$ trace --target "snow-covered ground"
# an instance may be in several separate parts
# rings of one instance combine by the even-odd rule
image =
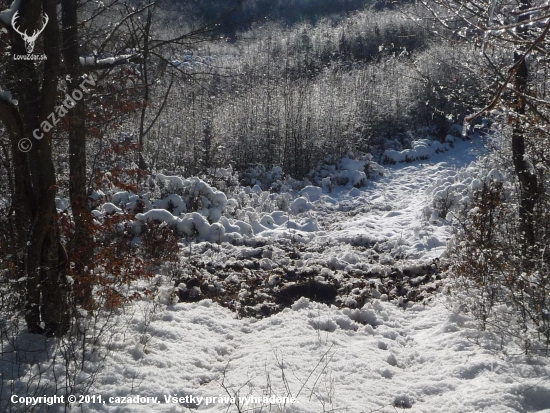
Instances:
[[[296,220],[295,231],[287,225],[282,225],[270,231],[266,229],[257,235],[270,239],[281,237],[286,237],[323,248],[309,248],[320,250],[323,257],[343,261],[343,265],[369,261],[368,252],[363,254],[350,250],[349,246],[366,246],[382,253],[381,261],[386,264],[394,264],[396,258],[401,261],[428,262],[441,255],[445,249],[447,240],[451,237],[451,227],[445,224],[431,207],[432,191],[439,183],[454,179],[460,170],[476,159],[483,150],[480,140],[456,140],[455,148],[447,152],[432,154],[430,159],[384,166],[384,175],[368,182],[363,188],[348,187],[336,187],[329,193],[316,194],[296,219],[290,214],[291,222]],[[308,222],[316,225],[310,225],[310,229],[300,231],[300,226]]]
[[[140,395],[158,397],[159,404],[122,406],[104,405],[91,406],[94,411],[147,411],[174,412],[190,410],[223,411],[231,405],[233,411],[261,411],[312,412],[333,411],[362,412],[393,412],[402,408],[417,412],[536,411],[550,408],[550,370],[545,363],[516,356],[504,357],[499,350],[500,344],[478,332],[442,292],[426,304],[410,304],[404,309],[394,303],[373,299],[361,309],[339,309],[302,298],[288,309],[264,319],[236,319],[234,313],[210,301],[173,304],[158,312],[146,327],[140,310],[125,325],[133,334],[121,335],[98,381],[97,390],[108,396]],[[430,208],[430,191],[438,182],[452,176],[475,159],[481,149],[477,141],[457,141],[456,148],[450,152],[434,155],[430,160],[387,166],[383,177],[360,189],[339,188],[310,201],[315,207],[305,215],[318,223],[319,231],[292,231],[283,226],[272,231],[261,231],[261,238],[301,235],[311,250],[303,264],[323,258],[329,262],[355,266],[370,258],[350,245],[377,245],[382,250],[387,251],[384,264],[394,264],[396,255],[409,263],[427,262],[441,255],[451,234],[450,227],[440,222]],[[175,396],[187,398],[178,404],[165,404],[165,397]],[[269,396],[288,397],[277,401]]]
[[[157,397],[160,403],[143,405],[91,405],[92,411],[141,412],[186,412],[185,403],[165,404],[165,397],[202,397],[202,403],[190,411],[225,411],[232,402],[221,398],[235,397],[235,405],[241,399],[241,411],[328,412],[394,412],[408,407],[413,412],[524,412],[550,410],[550,368],[542,361],[516,356],[504,357],[499,351],[499,345],[470,327],[467,319],[448,308],[450,304],[444,296],[438,294],[430,305],[415,304],[406,309],[399,308],[393,303],[374,300],[361,310],[338,310],[303,298],[281,313],[260,320],[236,319],[232,312],[208,301],[172,305],[157,314],[146,329],[147,346],[136,332],[143,331],[143,318],[136,314],[125,327],[130,329],[116,340],[115,348],[99,378],[96,391],[107,397],[135,395]],[[294,403],[263,403],[263,396],[296,397]],[[262,403],[244,405],[244,397],[261,397]],[[206,407],[206,397],[211,397],[211,404]]]
[[[171,284],[160,287],[158,297],[137,301],[118,316],[105,337],[102,349],[109,349],[105,359],[90,359],[88,369],[102,365],[89,394],[101,395],[103,401],[81,405],[83,411],[112,412],[186,412],[190,411],[279,412],[392,412],[406,410],[413,412],[550,412],[550,368],[546,359],[525,358],[518,349],[476,329],[476,325],[458,309],[442,280],[437,286],[440,290],[426,298],[405,302],[369,289],[360,305],[332,306],[301,298],[289,307],[264,318],[238,318],[234,312],[209,299],[193,303],[174,303]],[[383,176],[362,188],[336,187],[329,194],[313,188],[303,191],[291,214],[272,214],[252,224],[257,245],[243,245],[198,243],[190,246],[189,255],[200,258],[210,270],[204,277],[215,277],[216,269],[230,272],[235,258],[245,261],[245,270],[227,278],[244,288],[247,259],[256,259],[263,270],[284,269],[280,272],[322,267],[321,279],[351,280],[397,268],[412,268],[430,264],[443,253],[453,231],[431,208],[433,189],[453,180],[483,150],[477,140],[457,141],[453,150],[433,155],[430,159],[387,166]],[[283,247],[288,240],[299,245],[292,258]],[[130,397],[130,403],[115,404],[116,397]],[[158,399],[135,405],[136,397]]]
[[[428,261],[441,255],[451,234],[451,228],[439,221],[437,213],[432,211],[430,205],[431,200],[430,191],[439,181],[456,176],[458,170],[474,160],[481,150],[477,141],[464,141],[458,140],[454,150],[445,153],[435,154],[429,160],[385,166],[384,176],[374,181],[369,181],[366,187],[349,189],[340,188],[331,194],[330,200],[337,203],[337,211],[331,211],[323,220],[321,212],[318,214],[320,221],[326,224],[327,237],[340,243],[379,244],[377,249],[388,251],[391,255],[410,260]],[[319,237],[315,237],[316,242],[324,242]]]

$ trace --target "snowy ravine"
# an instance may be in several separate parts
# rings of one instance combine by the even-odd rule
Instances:
[[[88,394],[102,395],[102,402],[81,405],[82,411],[101,412],[341,412],[355,413],[408,411],[415,412],[521,412],[550,411],[550,368],[545,358],[525,358],[520,351],[476,329],[476,324],[460,311],[442,280],[436,285],[440,290],[420,299],[406,302],[370,290],[363,303],[355,308],[343,301],[340,308],[300,298],[290,306],[263,318],[238,318],[236,313],[208,298],[194,303],[174,303],[174,288],[160,274],[156,280],[164,282],[155,298],[145,297],[120,313],[102,339],[105,360],[93,356],[87,363],[88,370],[100,369]],[[450,182],[479,155],[482,146],[475,141],[457,141],[454,150],[434,155],[428,160],[386,166],[384,175],[361,189],[340,187],[309,200],[314,208],[291,217],[303,231],[284,224],[262,231],[255,237],[271,259],[253,256],[259,247],[195,243],[189,253],[210,265],[211,275],[216,275],[216,264],[225,271],[233,271],[226,262],[238,260],[245,263],[244,270],[228,277],[242,287],[240,277],[248,271],[247,261],[254,259],[270,268],[316,269],[317,277],[349,280],[398,268],[421,268],[443,254],[452,229],[431,210],[432,192],[443,183]],[[289,241],[299,245],[291,258],[285,248]],[[157,400],[138,404],[135,396]]]

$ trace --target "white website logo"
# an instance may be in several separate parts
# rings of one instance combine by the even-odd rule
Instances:
[[[21,36],[25,42],[25,47],[28,54],[30,54],[34,51],[35,42],[44,29],[49,20],[49,18],[46,13],[42,13],[42,27],[39,29],[34,31],[31,36],[27,35],[26,32],[21,32],[16,26],[16,20],[20,11],[16,11],[12,18],[11,23],[13,28],[17,33],[21,35]]]

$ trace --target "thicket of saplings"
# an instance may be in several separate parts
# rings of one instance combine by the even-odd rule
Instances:
[[[477,58],[473,52],[457,43],[451,48],[431,38],[424,26],[395,11],[366,10],[338,20],[320,20],[313,26],[304,22],[287,28],[277,23],[262,24],[238,35],[236,41],[220,41],[185,50],[175,50],[173,62],[152,62],[159,80],[153,92],[158,106],[173,75],[177,77],[163,112],[145,139],[145,156],[151,169],[185,176],[207,175],[211,168],[232,166],[239,173],[254,165],[281,166],[285,174],[300,180],[329,156],[335,162],[350,152],[356,155],[363,153],[381,154],[387,148],[401,149],[409,144],[411,137],[429,134],[435,138],[444,138],[451,123],[461,122],[476,96],[471,90],[481,88],[471,77],[460,72],[462,62]]]

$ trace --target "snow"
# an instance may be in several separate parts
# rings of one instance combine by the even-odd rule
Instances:
[[[175,194],[170,194],[169,196],[163,199],[154,202],[154,208],[167,209],[172,208],[172,214],[176,216],[182,213],[187,211],[185,201],[179,195]]]
[[[116,315],[102,342],[101,355],[90,355],[86,367],[99,372],[87,394],[101,394],[106,403],[90,403],[83,406],[86,412],[101,412],[268,411],[297,413],[331,411],[368,412],[393,412],[408,408],[412,412],[550,412],[550,367],[547,361],[534,355],[527,359],[514,345],[484,332],[455,303],[444,280],[434,286],[434,292],[424,300],[406,302],[383,289],[384,278],[397,268],[408,269],[412,278],[419,277],[424,267],[443,255],[453,234],[450,223],[434,206],[434,201],[454,199],[459,204],[486,181],[505,179],[501,172],[492,170],[472,179],[470,168],[482,149],[478,142],[457,140],[449,151],[431,151],[434,145],[414,146],[420,155],[424,147],[430,149],[429,159],[388,165],[377,180],[365,180],[365,161],[343,160],[339,170],[326,171],[342,177],[342,185],[308,186],[293,194],[286,211],[272,209],[284,195],[266,193],[257,186],[229,197],[197,178],[184,179],[160,174],[155,178],[161,195],[155,202],[151,194],[116,193],[95,212],[96,218],[133,207],[139,198],[147,202],[146,212],[136,214],[135,234],[143,222],[163,222],[173,228],[185,244],[182,260],[185,264],[197,258],[206,274],[209,291],[229,290],[242,301],[262,293],[247,285],[254,264],[266,273],[264,283],[274,289],[284,285],[283,275],[311,272],[313,280],[322,283],[338,280],[348,292],[342,295],[342,307],[299,298],[282,311],[263,318],[238,318],[235,312],[203,296],[205,289],[168,277],[166,268],[148,285],[140,284],[132,287],[137,294],[147,288],[155,293],[142,296]],[[158,403],[114,404],[108,398],[124,396],[158,397]],[[363,302],[353,280],[368,277],[370,296]],[[0,390],[5,401],[12,385],[25,395],[25,382],[14,380]],[[175,293],[186,293],[200,301],[192,303],[175,303]],[[218,276],[218,267],[228,271],[225,280]],[[62,406],[52,406],[49,411],[63,411]],[[38,366],[25,366],[31,374]],[[198,270],[183,268],[184,273]],[[352,275],[361,270],[363,276]]]
[[[299,214],[299,213],[307,211],[314,208],[312,204],[305,198],[303,197],[299,197],[292,202],[290,207],[290,211],[295,214]]]
[[[311,252],[301,262],[306,267],[313,265],[329,266],[343,270],[380,271],[379,265],[387,267],[399,263],[400,269],[429,264],[443,254],[452,235],[452,226],[433,204],[448,203],[448,212],[459,207],[470,196],[471,188],[480,184],[468,177],[460,177],[457,171],[475,159],[479,148],[471,141],[459,141],[455,143],[456,148],[451,152],[432,153],[431,158],[407,164],[397,163],[377,171],[377,179],[365,181],[365,166],[368,161],[370,169],[373,164],[368,158],[359,160],[343,159],[337,172],[326,170],[344,185],[330,187],[331,193],[326,193],[321,186],[306,185],[293,198],[287,193],[280,194],[265,192],[257,185],[247,187],[228,198],[225,194],[198,178],[183,179],[158,173],[155,180],[163,196],[150,204],[147,196],[142,196],[149,211],[136,215],[138,221],[154,220],[167,223],[183,238],[218,243],[247,239],[276,243],[285,239],[305,244]],[[112,195],[112,204],[128,209],[133,206],[138,196],[124,191]],[[350,245],[367,247],[362,251],[354,252],[355,258],[351,261],[341,257],[350,257],[349,250]],[[288,211],[277,210],[277,205],[288,204]],[[429,140],[422,140],[427,145],[439,147]],[[491,171],[487,177],[495,177],[498,173]]]
[[[70,206],[70,202],[69,199],[65,198],[56,198],[55,200],[56,208],[58,211],[59,212],[63,212],[67,210]]]
[[[374,299],[361,310],[341,310],[301,298],[289,309],[265,319],[236,319],[231,311],[207,300],[196,303],[169,304],[147,321],[144,316],[150,303],[138,302],[129,314],[119,318],[119,325],[113,329],[112,349],[90,393],[102,394],[103,398],[134,395],[159,398],[159,403],[121,405],[92,403],[87,406],[91,412],[176,412],[185,407],[197,407],[197,411],[224,412],[231,403],[217,397],[261,397],[266,396],[295,397],[296,403],[287,403],[285,410],[277,410],[275,402],[271,411],[300,412],[319,412],[327,409],[356,412],[395,412],[394,407],[412,407],[412,412],[497,412],[542,411],[550,408],[550,368],[539,360],[516,356],[502,356],[496,349],[499,343],[472,328],[469,319],[456,312],[445,296],[439,295],[428,305],[414,304],[403,310],[393,303]],[[182,404],[165,403],[165,396],[176,396],[188,400]],[[207,406],[206,398],[216,398]]]
[[[340,243],[352,243],[360,245],[376,245],[392,251],[391,256],[399,256],[411,260],[427,262],[440,256],[446,248],[447,241],[452,235],[452,228],[442,223],[432,214],[431,205],[435,185],[448,179],[453,181],[458,168],[466,166],[474,160],[480,148],[471,141],[458,141],[451,155],[447,152],[432,155],[429,160],[410,164],[399,163],[385,167],[384,176],[369,182],[365,188],[354,188],[348,192],[344,189],[335,189],[331,195],[338,200],[338,210],[326,204],[322,207],[326,211],[315,215],[320,222],[329,222],[324,229],[332,240],[336,240]],[[327,218],[320,218],[320,214],[326,214]],[[341,247],[334,246],[334,253]],[[369,258],[363,254],[362,261]]]
[[[207,183],[196,177],[185,179],[175,176],[168,176],[161,174],[157,174],[156,179],[157,184],[160,185],[163,191],[170,195],[166,198],[157,202],[156,207],[165,208],[170,204],[175,208],[174,214],[177,215],[188,210],[187,204],[198,204],[198,208],[201,213],[212,222],[217,222],[221,218],[227,207],[227,196],[222,192],[208,185]],[[173,194],[172,192],[179,193],[180,196]]]
[[[116,193],[112,195],[111,202],[116,205],[121,205],[121,204],[125,206],[129,201],[130,197],[132,194],[130,192],[126,191],[122,191]]]
[[[389,149],[384,152],[384,156],[389,163],[411,162],[417,160],[427,159],[434,154],[446,151],[450,148],[449,144],[453,142],[453,138],[450,134],[446,139],[445,144],[438,141],[427,139],[422,139],[412,142],[412,149],[407,149],[400,151]]]
[[[0,12],[0,21],[6,25],[7,26],[11,26],[11,21],[13,17],[13,16],[19,9],[20,4],[21,0],[14,0],[11,5],[10,8]]]
[[[359,188],[366,184],[369,177],[375,179],[379,176],[383,176],[384,168],[375,162],[371,154],[364,154],[356,158],[348,156],[343,157],[339,162],[335,163],[331,156],[327,156],[325,160],[326,164],[321,164],[311,175],[312,181],[322,188],[325,192],[330,193],[335,186],[344,186],[348,188],[356,187]]]
[[[322,188],[314,186],[306,186],[306,187],[302,189],[299,193],[300,196],[308,195],[307,196],[310,201],[317,201],[321,196],[323,191]]]
[[[342,161],[342,167],[343,171],[340,173],[339,180],[348,180],[347,186],[363,186],[366,182],[367,177],[364,171],[365,167],[364,168],[365,161],[353,160],[346,157]]]
[[[112,214],[120,212],[122,212],[122,210],[112,203],[106,203],[102,205],[102,207],[103,211],[107,214]]]
[[[176,176],[168,176],[159,173],[156,177],[156,181],[160,183],[161,182],[163,182],[170,189],[175,190],[180,189],[184,189],[186,185],[185,184],[184,182],[180,177]]]
[[[0,90],[0,99],[9,103],[16,106],[18,105],[18,101],[15,99],[13,99],[11,94],[9,91],[5,91],[1,89]]]
[[[83,66],[100,65],[100,66],[113,65],[120,61],[124,61],[130,58],[135,55],[128,54],[124,54],[126,55],[122,55],[111,57],[100,59],[98,59],[94,56],[79,57],[80,64]]]
[[[103,191],[99,190],[95,191],[91,191],[93,192],[89,195],[90,200],[97,201],[102,199],[105,197],[105,193]]]
[[[504,181],[504,177],[502,173],[499,171],[495,169],[494,169],[489,172],[488,178],[495,180],[497,182],[502,182]]]
[[[136,220],[143,222],[153,221],[164,222],[170,225],[174,223],[175,218],[169,211],[162,209],[153,209],[145,213],[140,213],[136,215]]]

